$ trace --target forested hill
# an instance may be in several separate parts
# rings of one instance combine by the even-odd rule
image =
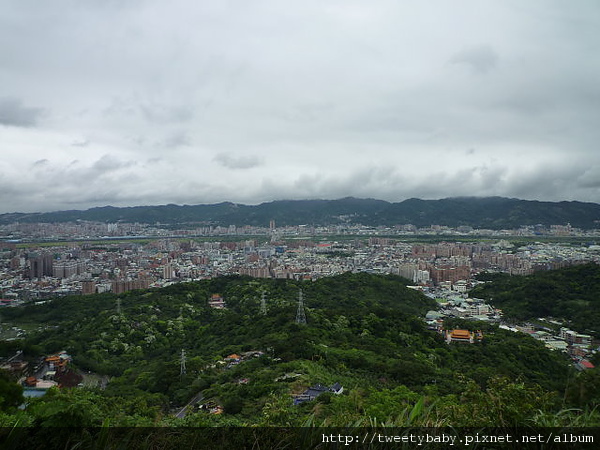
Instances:
[[[426,329],[423,317],[436,303],[421,293],[406,287],[406,280],[395,276],[350,273],[313,282],[257,279],[233,276],[170,286],[164,289],[57,299],[47,304],[3,309],[3,321],[30,329],[46,328],[23,341],[3,342],[0,347],[3,356],[13,355],[18,348],[33,362],[40,355],[67,350],[80,370],[111,378],[105,389],[84,389],[52,391],[23,410],[0,414],[0,425],[29,424],[35,426],[108,424],[113,426],[152,425],[315,425],[341,426],[372,423],[468,426],[524,424],[536,417],[554,417],[553,397],[561,400],[569,375],[573,386],[578,386],[569,373],[569,363],[561,354],[553,353],[527,335],[511,333],[491,325],[456,321],[447,325],[483,331],[483,342],[448,345],[437,332]],[[195,408],[182,420],[172,417],[172,407],[182,407],[199,393],[206,404],[223,406],[223,415],[213,415]],[[345,388],[343,395],[328,394],[297,406],[293,402],[294,396],[315,385],[332,386],[337,383]],[[306,324],[296,322],[300,288],[305,302]],[[226,309],[210,308],[208,301],[216,293],[223,297]],[[260,306],[263,292],[265,296],[266,315]],[[186,371],[182,370],[181,355],[185,353]],[[588,395],[583,402],[596,400]],[[574,406],[582,402],[574,397]]]
[[[217,204],[144,206],[119,208],[110,206],[94,208],[83,211],[64,211],[32,214],[16,213],[0,215],[0,224],[19,222],[63,222],[81,220],[108,222],[124,221],[128,222],[173,224],[198,223],[215,225],[260,226],[266,227],[274,219],[277,226],[309,224],[322,225],[348,223],[391,226],[401,224],[412,224],[418,227],[425,227],[434,224],[454,227],[463,226],[494,229],[515,228],[525,225],[558,225],[570,223],[575,227],[587,229],[599,227],[600,205],[595,203],[569,202],[550,202],[530,201],[497,197],[480,198],[476,197],[463,197],[437,200],[410,199],[396,203],[370,199],[345,198],[336,200],[314,200],[276,201],[252,206],[227,202]]]
[[[364,333],[358,347],[378,348],[377,341],[385,344],[390,337],[421,335],[423,330],[422,316],[435,306],[435,302],[416,291],[406,288],[404,279],[397,277],[381,277],[364,274],[347,274],[308,283],[279,280],[259,280],[235,276],[175,285],[160,290],[136,291],[117,296],[105,294],[89,297],[71,297],[55,300],[47,304],[4,310],[2,319],[59,325],[59,329],[52,329],[32,339],[48,352],[66,349],[75,356],[77,362],[87,368],[104,373],[120,374],[134,363],[154,358],[172,358],[184,348],[192,355],[208,358],[253,348],[262,349],[269,348],[282,359],[290,360],[322,354],[326,346],[346,345],[358,339],[357,334]],[[302,288],[307,326],[295,324],[298,302]],[[227,309],[213,309],[208,306],[208,300],[214,294],[222,295]],[[264,291],[267,314],[261,314],[260,301]],[[121,314],[116,313],[117,298],[120,303]]]
[[[596,264],[585,264],[552,271],[539,272],[529,276],[512,276],[504,274],[495,275],[492,282],[479,286],[471,292],[472,296],[486,299],[495,306],[503,310],[506,315],[522,320],[528,320],[543,317],[551,317],[564,321],[577,332],[590,333],[600,338],[600,266]]]

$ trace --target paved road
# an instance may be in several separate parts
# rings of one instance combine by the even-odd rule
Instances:
[[[189,408],[193,407],[195,405],[203,399],[203,396],[202,391],[195,396],[176,414],[175,413],[175,417],[180,418],[184,418]]]

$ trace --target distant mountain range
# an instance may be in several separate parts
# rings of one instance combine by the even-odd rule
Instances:
[[[516,228],[525,225],[563,225],[569,223],[575,227],[587,229],[600,227],[600,204],[573,201],[553,202],[531,201],[498,197],[463,197],[432,200],[410,199],[395,203],[373,199],[361,199],[349,197],[336,200],[284,200],[252,205],[244,205],[227,202],[215,204],[120,207],[104,206],[81,211],[74,210],[45,213],[13,213],[0,215],[0,224],[41,222],[50,223],[78,221],[123,222],[174,224],[249,225],[267,227],[272,219],[278,226],[308,224],[313,225],[327,225],[344,223],[391,226],[401,224],[412,224],[420,228],[434,224],[453,227],[464,226],[493,229]]]

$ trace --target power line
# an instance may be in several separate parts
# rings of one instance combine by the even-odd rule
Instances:
[[[180,361],[180,376],[183,377],[186,373],[186,354],[184,349],[181,350]]]
[[[264,316],[268,315],[267,314],[266,300],[265,296],[266,294],[264,290],[262,293],[262,294],[260,306],[260,314]]]
[[[300,289],[299,292],[298,304],[298,308],[296,316],[296,323],[301,324],[307,324],[304,306],[303,295],[302,289]]]

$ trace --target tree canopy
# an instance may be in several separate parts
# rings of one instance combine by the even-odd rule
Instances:
[[[341,425],[370,422],[427,425],[486,425],[501,413],[504,426],[520,423],[536,414],[534,404],[548,411],[559,406],[567,385],[574,377],[567,359],[524,334],[516,334],[482,323],[460,322],[462,327],[485,332],[482,343],[449,345],[435,332],[427,329],[423,319],[427,311],[436,308],[434,300],[406,286],[407,281],[394,275],[348,274],[312,281],[275,280],[233,276],[121,294],[58,298],[46,304],[7,309],[3,320],[42,327],[28,338],[0,348],[9,353],[20,347],[27,357],[67,350],[78,369],[111,378],[105,389],[95,388],[54,391],[29,403],[19,423],[43,426],[69,422],[76,425],[152,426],[156,424],[201,426],[222,425]],[[294,406],[292,397],[317,384],[331,386],[336,382],[345,388],[342,396],[331,393]],[[175,419],[172,412],[199,395],[201,404],[222,406],[222,415],[213,415],[192,405],[184,418]],[[499,392],[515,392],[515,399],[489,409]],[[299,291],[303,292],[306,324],[296,323]],[[216,293],[224,298],[226,309],[210,308],[209,300]],[[464,406],[465,398],[483,413],[475,419]],[[586,402],[572,394],[573,404],[584,407]],[[261,312],[261,297],[265,293],[267,314]],[[8,424],[18,416],[9,414],[3,421]]]

